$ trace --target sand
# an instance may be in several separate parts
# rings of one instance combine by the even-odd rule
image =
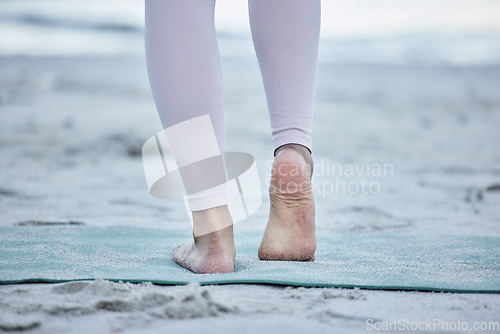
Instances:
[[[475,235],[500,235],[500,212],[498,131],[500,96],[495,88],[500,82],[500,67],[440,68],[321,64],[320,69],[315,129],[315,159],[324,166],[334,164],[393,164],[393,175],[344,175],[339,181],[359,182],[364,176],[381,184],[378,194],[346,193],[317,193],[318,233],[326,229],[342,232],[375,233],[415,233]],[[133,225],[165,228],[183,226],[190,229],[182,203],[160,201],[149,196],[144,179],[140,151],[142,143],[160,128],[150,94],[141,57],[37,58],[7,58],[1,59],[0,186],[0,224],[11,225],[27,220],[64,222],[75,221],[91,225]],[[235,285],[200,287],[196,285],[168,287],[145,284],[114,283],[98,280],[94,282],[73,282],[62,284],[36,284],[0,286],[0,329],[40,333],[68,332],[123,333],[203,330],[210,333],[231,330],[242,332],[277,331],[293,333],[306,331],[356,333],[365,332],[368,319],[383,322],[405,321],[414,322],[436,319],[451,322],[498,321],[499,297],[495,295],[292,288],[257,285]],[[250,152],[257,158],[265,190],[266,163],[272,157],[268,128],[247,126],[256,123],[268,124],[264,101],[255,62],[248,60],[247,82],[240,80],[241,74],[232,70],[244,60],[226,61],[227,131],[229,149]],[[266,200],[258,214],[236,226],[236,231],[263,229],[268,207]],[[336,178],[325,171],[314,180],[323,186]]]
[[[316,163],[317,232],[400,233],[500,236],[500,131],[500,66],[493,64],[419,63],[335,61],[330,63],[326,47],[319,66],[318,91],[314,129],[314,155]],[[80,222],[90,225],[124,225],[163,228],[179,227],[190,228],[182,201],[159,201],[149,196],[144,178],[140,150],[144,141],[161,129],[149,89],[143,56],[138,55],[49,56],[0,57],[0,225],[13,225],[24,221],[47,222]],[[293,288],[259,285],[196,286],[156,286],[149,284],[114,283],[98,280],[92,282],[73,282],[61,284],[0,285],[0,330],[40,333],[151,333],[203,331],[209,333],[225,331],[302,333],[307,332],[365,333],[370,319],[380,324],[401,320],[407,324],[438,320],[449,322],[499,322],[499,295]],[[227,46],[224,58],[228,150],[245,151],[256,156],[264,194],[272,150],[265,101],[256,62],[252,57],[235,56]],[[236,231],[263,230],[267,218],[268,199],[256,215],[236,225]],[[381,175],[363,172],[352,175],[346,172],[349,165],[374,167],[378,165],[392,165],[392,171]],[[363,180],[377,184],[379,192],[343,191],[341,183],[359,185]],[[326,172],[331,164],[339,164],[345,169],[342,175]],[[462,328],[449,328],[447,332],[469,332]]]
[[[498,314],[498,298],[494,295],[486,295],[350,290],[319,288],[298,288],[251,285],[238,285],[201,287],[195,284],[185,286],[163,287],[146,284],[115,283],[99,280],[91,282],[73,282],[61,284],[42,284],[1,286],[2,313],[0,325],[2,329],[30,330],[37,333],[54,333],[58,332],[75,333],[153,333],[202,331],[210,333],[235,331],[243,333],[268,332],[299,333],[307,332],[334,333],[364,333],[367,321],[394,322],[402,320],[411,324],[437,319],[448,322],[469,321],[472,327],[473,322],[492,321]]]

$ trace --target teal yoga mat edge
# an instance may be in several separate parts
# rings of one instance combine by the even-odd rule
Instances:
[[[308,281],[287,278],[281,279],[277,277],[264,279],[260,278],[245,277],[234,277],[230,274],[225,277],[217,275],[217,277],[210,277],[210,275],[195,275],[180,267],[174,266],[170,269],[184,272],[183,278],[168,277],[162,278],[163,275],[153,275],[149,278],[143,277],[131,277],[127,275],[119,276],[122,274],[112,275],[108,275],[104,272],[97,275],[90,273],[79,275],[79,277],[67,277],[56,275],[56,278],[49,278],[53,275],[44,276],[32,277],[33,271],[25,278],[14,275],[0,279],[0,284],[18,284],[41,283],[59,283],[77,281],[88,281],[98,279],[105,279],[109,281],[116,282],[120,281],[134,283],[149,282],[160,285],[185,285],[191,283],[197,283],[201,285],[226,284],[255,284],[285,286],[308,287],[355,288],[374,290],[413,291],[439,292],[456,293],[481,293],[500,294],[500,281],[496,280],[480,287],[475,284],[467,286],[456,286],[456,284],[443,284],[443,282],[437,282],[429,284],[426,282],[420,282],[423,284],[405,284],[406,282],[399,282],[404,284],[397,284],[398,282],[372,282],[375,284],[370,284],[371,282],[334,282],[337,280],[330,280],[330,282],[318,281],[306,282]],[[14,230],[26,230],[30,233],[24,236],[33,237],[39,235],[45,236],[48,231],[53,232],[57,232],[57,239],[62,240],[61,245],[68,246],[68,240],[65,235],[66,232],[77,231],[84,233],[73,236],[96,237],[94,236],[99,235],[100,244],[104,244],[101,238],[101,233],[95,235],[95,227],[86,228],[86,225],[83,229],[79,226],[70,228],[64,227],[52,230],[54,227],[37,227],[34,229],[23,227],[15,227]],[[134,236],[138,230],[142,234],[154,235],[152,240],[158,243],[162,243],[165,236],[165,231],[150,228],[117,226],[115,227],[100,227],[96,229],[111,233],[118,233],[127,237]],[[246,239],[242,247],[248,247],[255,240],[255,235],[249,234],[248,237],[254,239]],[[173,232],[176,239],[184,231],[177,230],[169,231],[170,236]],[[80,239],[83,244],[88,243],[89,238]],[[383,241],[390,237],[394,237],[390,235],[383,235]],[[4,238],[4,241],[16,240],[16,238]],[[498,263],[498,256],[491,258]],[[33,231],[40,230],[44,230],[42,234]],[[403,235],[403,237],[416,237],[411,235]],[[172,245],[165,247],[170,250]],[[480,243],[480,248],[486,247]],[[494,241],[487,241],[494,245]],[[16,249],[17,245],[13,245],[13,249]],[[7,231],[13,228],[4,228]],[[345,235],[349,238],[353,235]],[[500,246],[497,243],[496,250]],[[157,248],[156,243],[153,249]],[[94,233],[89,235],[89,231]],[[115,244],[111,242],[112,247]],[[379,235],[376,239],[380,239]],[[496,268],[500,268],[497,264]],[[58,232],[65,232],[61,234]]]
[[[237,279],[229,280],[197,281],[195,280],[191,281],[155,280],[101,278],[104,280],[114,282],[143,283],[150,283],[158,285],[186,285],[192,283],[197,283],[203,286],[214,285],[245,284],[275,285],[280,286],[306,287],[313,288],[334,288],[353,289],[357,288],[365,290],[379,290],[402,291],[436,292],[453,293],[463,293],[472,294],[476,293],[485,294],[500,294],[500,290],[492,290],[456,289],[433,287],[396,286],[380,286],[372,285],[340,284],[318,283],[307,283],[290,281],[260,280]],[[52,284],[57,283],[65,283],[79,281],[93,281],[98,278],[88,278],[63,280],[39,278],[30,278],[32,279],[12,280],[8,280],[0,281],[0,285],[17,284],[23,284],[46,283]]]

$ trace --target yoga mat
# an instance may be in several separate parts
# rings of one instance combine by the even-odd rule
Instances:
[[[424,235],[331,233],[318,231],[318,248],[315,262],[294,262],[260,261],[256,255],[262,232],[235,232],[237,255],[234,273],[228,274],[196,275],[178,266],[171,258],[173,248],[191,239],[190,230],[157,229],[115,226],[111,227],[74,226],[26,226],[0,227],[0,283],[59,282],[100,278],[115,281],[142,282],[146,281],[161,284],[184,284],[195,282],[203,284],[255,283],[315,287],[354,287],[376,289],[500,293],[500,238],[484,236],[458,236]]]

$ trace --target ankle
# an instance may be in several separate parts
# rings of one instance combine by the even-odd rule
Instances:
[[[281,146],[277,149],[275,151],[274,156],[276,157],[283,151],[287,149],[292,149],[299,153],[302,157],[307,165],[308,171],[309,176],[312,177],[314,166],[314,165],[311,152],[309,149],[302,145],[293,143],[289,143]]]
[[[193,223],[193,233],[195,237],[201,236],[209,234],[231,227],[231,234],[233,222],[227,205],[222,206],[200,211],[192,211]]]
[[[234,261],[235,250],[233,232],[233,225],[201,236],[199,236],[194,238],[195,243],[199,250],[203,250],[205,252],[205,256],[217,256],[222,254],[233,258]]]

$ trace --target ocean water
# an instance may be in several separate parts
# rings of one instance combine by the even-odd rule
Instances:
[[[320,61],[328,63],[347,63],[438,66],[488,66],[500,64],[500,0],[382,0],[322,0],[322,39]],[[112,55],[118,54],[143,55],[144,0],[0,0],[0,55],[5,56],[21,55],[60,56]],[[218,0],[216,12],[216,22],[220,39],[221,52],[223,56],[254,57],[248,24],[247,4],[245,0]]]

